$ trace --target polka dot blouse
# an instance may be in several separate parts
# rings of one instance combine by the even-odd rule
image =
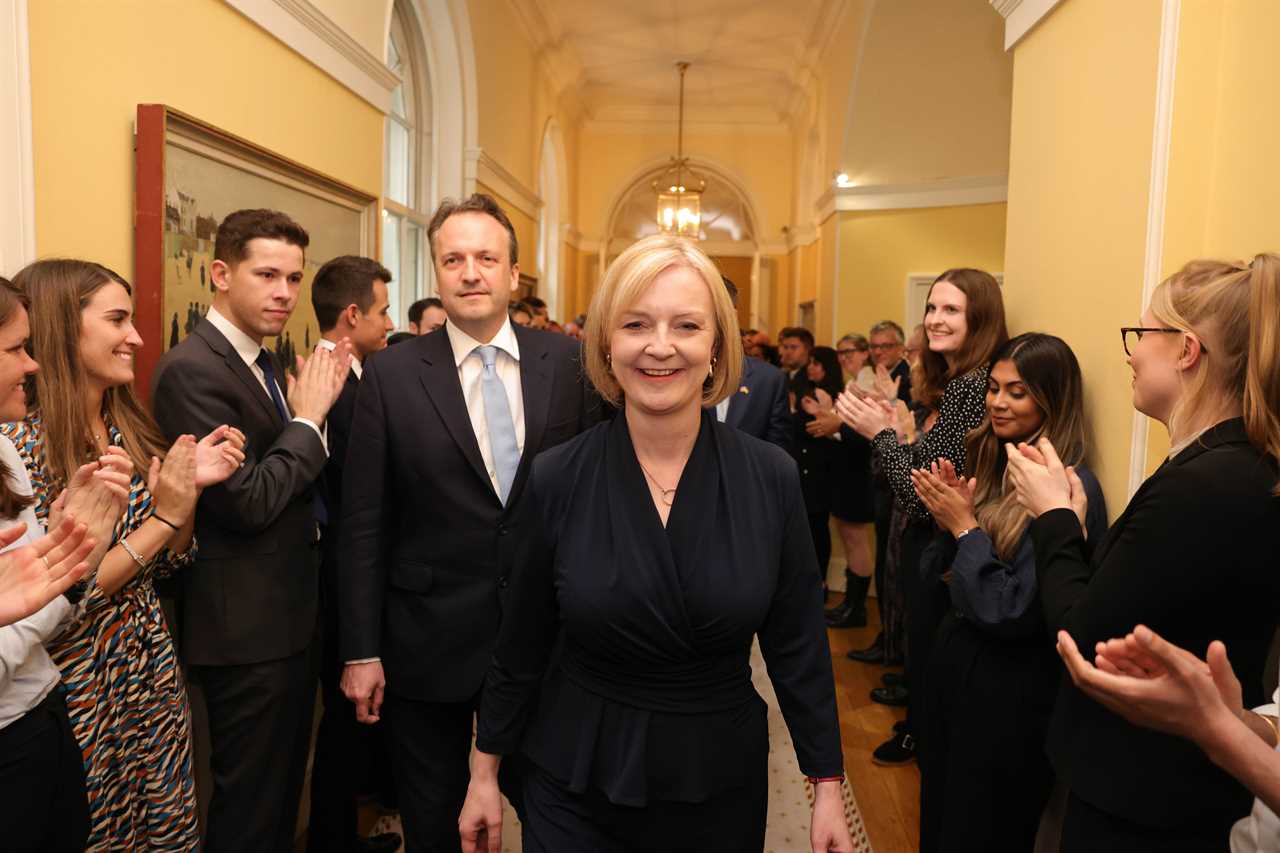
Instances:
[[[985,402],[989,371],[985,364],[947,382],[939,406],[939,416],[933,428],[912,445],[899,444],[894,429],[885,429],[875,436],[873,444],[899,506],[915,518],[927,520],[932,517],[917,496],[909,473],[914,469],[926,468],[933,462],[943,458],[950,460],[960,475],[965,474],[965,439],[968,433],[979,425],[986,415]]]

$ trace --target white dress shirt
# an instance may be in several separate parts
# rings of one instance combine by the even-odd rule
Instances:
[[[67,599],[60,595],[33,615],[0,629],[0,730],[13,723],[41,703],[60,681],[60,672],[45,649],[45,644],[58,636],[74,609]],[[0,436],[0,458],[9,471],[9,484],[18,494],[31,495],[32,489],[28,473],[17,451],[8,438]],[[28,524],[23,536],[4,550],[19,548],[44,535],[44,529],[37,519],[32,505],[23,509],[16,519],[0,519],[0,530],[22,521]]]
[[[490,444],[481,385],[482,361],[476,349],[483,345],[448,321],[445,328],[452,350],[464,399],[485,467],[495,493],[500,493],[496,469]],[[513,421],[518,449],[523,453],[526,432],[525,428],[521,378],[519,366],[519,345],[510,322],[507,318],[489,344],[498,348],[495,369],[505,388]]]
[[[362,363],[353,350],[350,366],[355,373],[358,380],[362,379]],[[316,346],[332,351],[336,350],[337,343],[326,338],[322,337]]]
[[[257,365],[256,361],[263,346],[241,330],[215,308],[211,307],[205,316],[215,328],[226,337],[260,385],[264,393],[271,398],[262,369]],[[292,421],[303,423],[312,428],[324,443],[324,435],[319,425],[307,418],[293,417]],[[277,376],[276,388],[280,391],[281,400],[287,398]],[[327,442],[325,448],[327,456]]]

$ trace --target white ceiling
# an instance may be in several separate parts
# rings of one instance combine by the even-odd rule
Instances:
[[[678,96],[677,60],[692,62],[686,81],[686,105],[698,120],[735,121],[780,121],[796,108],[805,76],[843,3],[838,0],[647,0],[512,0],[520,17],[541,50],[558,85],[578,100],[589,117],[600,121],[672,120]]]

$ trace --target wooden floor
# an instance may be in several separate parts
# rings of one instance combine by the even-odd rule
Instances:
[[[915,853],[919,846],[919,773],[915,763],[898,767],[881,767],[871,761],[871,752],[891,735],[892,723],[905,717],[905,709],[890,708],[871,701],[869,691],[880,684],[881,675],[889,669],[851,661],[846,656],[846,651],[865,647],[873,641],[879,627],[873,600],[869,600],[872,623],[866,628],[829,630],[846,769],[875,853]]]

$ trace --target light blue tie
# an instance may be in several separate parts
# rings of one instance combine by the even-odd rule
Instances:
[[[506,505],[520,460],[520,452],[517,444],[515,428],[505,387],[496,370],[497,347],[490,345],[478,346],[475,351],[482,359],[481,389],[485,412],[490,448],[496,470],[500,500]]]

